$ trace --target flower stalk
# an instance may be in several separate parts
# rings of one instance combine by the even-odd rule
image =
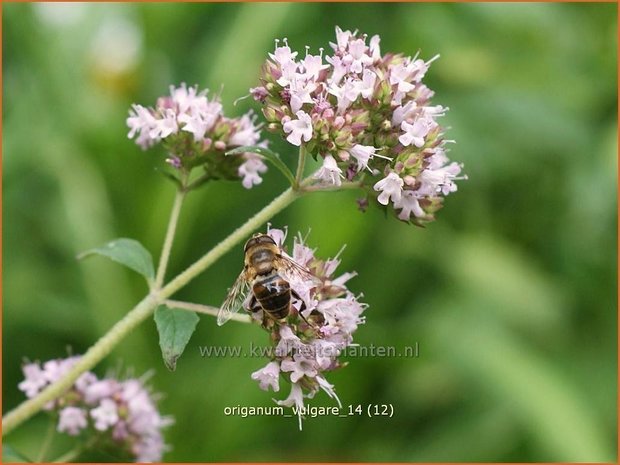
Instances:
[[[177,190],[166,234],[162,251],[160,258],[157,272],[154,287],[156,289],[160,289],[163,283],[167,267],[179,217],[182,206],[186,193],[186,189],[182,187]]]
[[[299,187],[302,179],[305,166],[306,157],[307,153],[306,148],[303,144],[299,150],[299,156],[296,174],[295,179],[295,187]]]
[[[218,316],[220,309],[216,307],[193,303],[168,299],[164,303],[168,308],[184,310],[216,317]],[[236,313],[232,315],[230,319],[236,321],[246,323],[251,323],[251,319],[249,315]]]

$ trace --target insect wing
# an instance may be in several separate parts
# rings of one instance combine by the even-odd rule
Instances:
[[[243,271],[230,289],[229,292],[218,313],[217,320],[218,327],[227,322],[233,315],[241,309],[250,289],[249,284],[245,278],[245,274]]]
[[[281,276],[288,281],[299,282],[311,281],[315,284],[320,284],[321,280],[307,269],[296,262],[289,256],[283,253],[276,258],[276,265]]]

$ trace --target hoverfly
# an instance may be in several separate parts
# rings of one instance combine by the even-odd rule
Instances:
[[[292,297],[300,298],[290,285],[290,281],[311,281],[316,284],[320,283],[320,279],[313,275],[309,270],[297,263],[282,250],[268,234],[254,234],[246,243],[244,249],[244,268],[229,291],[227,296],[218,313],[217,322],[220,326],[227,322],[233,314],[240,310],[251,292],[251,297],[248,307],[250,311],[255,312],[262,309],[264,314],[276,321],[280,321],[289,315]]]

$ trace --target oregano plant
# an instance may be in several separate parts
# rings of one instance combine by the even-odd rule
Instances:
[[[465,179],[461,164],[450,161],[441,118],[448,108],[431,103],[434,93],[422,82],[436,56],[426,59],[394,53],[381,54],[379,36],[372,37],[336,28],[335,42],[315,53],[293,51],[285,38],[266,59],[251,93],[259,110],[236,117],[225,116],[219,98],[195,86],[171,86],[169,94],[158,98],[153,106],[132,105],[127,119],[128,135],[142,149],[164,153],[161,170],[177,189],[158,262],[137,239],[119,238],[84,252],[78,258],[101,256],[119,263],[144,276],[147,290],[142,300],[81,356],[23,364],[24,380],[18,385],[28,399],[3,417],[3,437],[41,410],[49,411],[53,418],[52,431],[81,438],[77,447],[58,460],[69,461],[96,444],[109,444],[124,452],[127,459],[139,461],[159,461],[166,449],[162,431],[173,419],[160,413],[144,378],[95,377],[91,370],[139,325],[153,317],[165,366],[173,371],[199,321],[196,313],[219,316],[219,302],[186,302],[171,299],[180,289],[257,231],[265,234],[282,253],[314,278],[289,283],[294,296],[288,317],[272,321],[247,299],[243,306],[247,311],[233,315],[236,321],[257,324],[269,333],[272,349],[267,364],[250,375],[264,390],[280,391],[284,383],[290,386],[287,397],[276,401],[280,405],[294,408],[301,428],[306,401],[322,390],[339,403],[335,386],[328,381],[329,372],[343,366],[338,357],[353,340],[353,334],[366,319],[360,293],[348,284],[355,272],[336,273],[340,258],[320,259],[305,237],[296,236],[288,255],[285,227],[263,229],[268,221],[299,198],[319,192],[353,189],[360,193],[357,203],[360,210],[377,206],[404,223],[420,225],[433,220],[447,195],[457,190],[456,180]],[[240,182],[247,189],[259,188],[264,173],[271,167],[279,171],[290,186],[177,276],[167,278],[167,269],[184,201],[189,194],[207,184],[224,180]],[[287,141],[292,153],[279,154],[270,149],[266,132]],[[305,173],[308,156],[320,162],[320,167],[315,173]],[[42,450],[39,460],[50,460]]]

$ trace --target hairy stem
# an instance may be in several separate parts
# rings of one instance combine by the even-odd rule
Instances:
[[[179,217],[181,209],[186,192],[184,189],[179,189],[176,194],[168,225],[163,247],[159,262],[158,268],[155,281],[155,289],[160,289],[163,283],[165,274],[167,267]]]
[[[219,308],[200,304],[181,301],[177,301],[168,299],[164,303],[168,308],[185,310],[208,315],[217,317],[220,310]],[[238,313],[231,315],[230,319],[233,320],[245,323],[251,323],[251,317],[246,314],[239,314]]]
[[[92,368],[108,354],[122,340],[136,327],[153,313],[155,308],[221,257],[271,218],[289,205],[300,196],[300,192],[289,188],[264,208],[169,283],[160,289],[154,289],[92,346],[63,377],[47,387],[36,396],[23,402],[3,417],[2,424],[2,437],[6,435],[23,422],[38,412],[46,403],[55,399],[68,390],[79,376]]]
[[[296,187],[299,187],[302,180],[303,173],[304,171],[307,152],[305,147],[302,143],[299,150],[299,155],[297,169],[295,179],[295,183]]]

